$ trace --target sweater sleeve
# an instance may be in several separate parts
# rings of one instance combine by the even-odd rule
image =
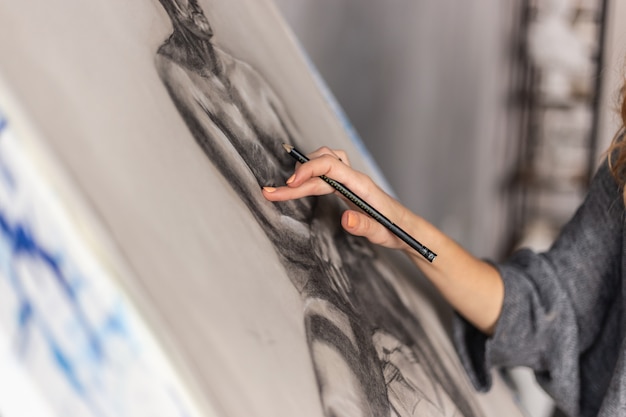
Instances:
[[[619,334],[619,321],[615,312],[620,310],[621,288],[622,229],[624,206],[620,188],[614,180],[605,161],[596,174],[587,197],[547,252],[538,254],[526,249],[520,250],[504,263],[495,264],[504,282],[504,299],[502,311],[492,337],[487,337],[459,316],[454,323],[454,341],[462,361],[474,385],[480,390],[488,390],[491,384],[489,369],[494,366],[506,367],[527,366],[534,370],[538,381],[565,411],[578,416],[583,402],[580,396],[602,397],[612,372],[605,372],[606,376],[596,376],[594,387],[585,386],[586,393],[581,393],[581,382],[586,379],[584,373],[586,368],[599,366],[610,367],[610,363],[616,356],[613,339]]]

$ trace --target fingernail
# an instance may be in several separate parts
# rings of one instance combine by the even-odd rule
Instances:
[[[347,223],[348,227],[352,228],[356,226],[357,225],[357,221],[356,217],[353,213],[349,212],[347,215]]]
[[[263,187],[264,190],[270,193],[272,193],[276,191],[276,188],[274,187]]]
[[[290,178],[286,180],[286,184],[288,184],[292,183],[295,179],[296,175],[294,173]]]

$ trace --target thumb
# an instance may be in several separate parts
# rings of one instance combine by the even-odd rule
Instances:
[[[360,218],[364,216],[362,214],[355,211],[349,210],[345,210],[342,216],[341,222],[344,229],[352,234],[360,236],[364,236],[364,231],[360,230],[364,228],[362,224],[367,220]],[[365,229],[367,229],[366,225]]]

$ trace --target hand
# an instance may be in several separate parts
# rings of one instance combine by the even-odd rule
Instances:
[[[263,187],[263,194],[269,201],[282,201],[300,198],[308,196],[317,196],[329,194],[334,192],[341,196],[338,192],[318,176],[324,175],[342,183],[395,223],[404,228],[408,225],[402,225],[402,220],[408,217],[410,212],[376,185],[370,177],[351,168],[347,155],[344,151],[323,147],[308,155],[310,161],[304,164],[297,164],[295,172],[286,182],[286,186],[278,187]],[[356,208],[352,210],[348,210],[343,213],[341,220],[342,227],[351,234],[365,237],[373,243],[392,248],[408,248],[408,246],[378,222]]]
[[[438,254],[436,261],[431,263],[368,215],[357,210],[348,210],[343,213],[341,220],[342,227],[351,234],[365,237],[372,243],[395,249],[403,249],[457,311],[477,327],[487,334],[492,334],[503,304],[504,292],[504,285],[497,269],[490,264],[474,257],[454,241],[423,219],[411,212],[377,186],[368,176],[351,168],[345,152],[326,148],[321,148],[309,155],[310,162],[297,165],[294,175],[287,180],[287,185],[280,187],[263,187],[263,194],[269,201],[284,201],[308,196],[323,195],[337,191],[318,177],[324,175],[342,183],[412,236],[419,236],[421,242]],[[343,287],[340,279],[334,282],[338,291],[349,291],[349,287]]]

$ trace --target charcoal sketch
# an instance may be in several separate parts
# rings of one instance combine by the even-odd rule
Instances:
[[[293,284],[301,295],[305,306],[303,314],[309,347],[323,409],[326,416],[482,416],[467,385],[459,382],[459,375],[447,368],[445,355],[438,352],[417,317],[411,314],[388,280],[392,270],[377,255],[368,242],[345,233],[337,222],[344,204],[333,196],[271,204],[262,197],[261,186],[283,183],[293,172],[294,163],[281,146],[283,142],[304,148],[302,136],[281,100],[259,72],[216,46],[211,25],[196,0],[158,0],[171,20],[173,31],[156,52],[156,68],[170,96],[198,145],[247,206],[267,235]]]

